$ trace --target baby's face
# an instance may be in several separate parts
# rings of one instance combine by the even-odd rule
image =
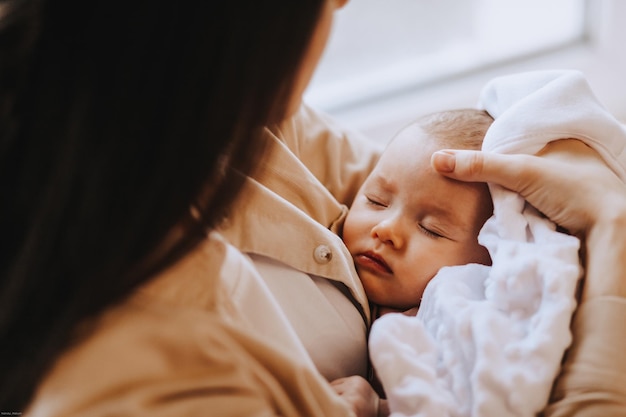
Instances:
[[[440,176],[430,166],[431,153],[442,148],[418,127],[410,127],[399,134],[389,146],[357,195],[345,222],[343,233],[343,238],[354,260],[358,272],[370,301],[382,306],[398,309],[407,309],[419,305],[425,286],[441,267],[471,263],[491,264],[487,250],[478,244],[477,237],[482,226],[492,212],[492,205],[486,184],[460,182]]]

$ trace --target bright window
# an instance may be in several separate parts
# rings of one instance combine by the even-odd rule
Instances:
[[[337,15],[329,44],[306,95],[307,102],[329,112],[403,92],[426,85],[553,50],[582,41],[586,37],[585,0],[351,0]]]

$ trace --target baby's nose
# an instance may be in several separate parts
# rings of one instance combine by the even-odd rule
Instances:
[[[399,216],[395,216],[393,217],[389,217],[375,225],[372,230],[372,235],[384,243],[392,246],[397,249],[402,247],[405,242],[404,236],[407,231],[407,227],[403,223]]]

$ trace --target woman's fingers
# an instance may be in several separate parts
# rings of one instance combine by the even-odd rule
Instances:
[[[497,184],[521,194],[527,201],[545,214],[555,222],[575,233],[583,232],[603,216],[602,209],[610,210],[617,200],[626,200],[626,189],[621,181],[606,165],[596,152],[578,140],[569,139],[551,142],[535,156],[527,155],[509,155],[463,150],[447,150],[435,152],[431,160],[432,167],[443,175],[463,181],[487,182]]]
[[[532,158],[526,155],[508,155],[466,150],[443,150],[434,153],[431,160],[432,167],[443,175],[463,181],[472,182],[487,182],[496,183],[504,187],[521,193],[525,187],[521,178],[527,179],[529,183],[533,183],[536,171],[531,168]]]

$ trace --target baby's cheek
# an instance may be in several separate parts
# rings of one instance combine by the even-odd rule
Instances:
[[[489,266],[491,265],[491,258],[488,250],[483,246],[476,243],[471,246],[473,250],[468,256],[468,260],[464,263],[476,263]]]

